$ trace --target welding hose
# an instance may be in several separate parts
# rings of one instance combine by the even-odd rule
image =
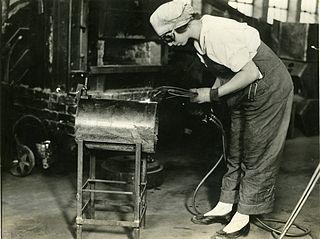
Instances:
[[[219,159],[211,169],[199,183],[194,191],[192,199],[192,205],[194,212],[191,214],[196,215],[203,214],[197,209],[196,204],[196,197],[200,188],[201,188],[203,184],[206,180],[213,172],[215,170],[222,160],[223,158],[226,162],[227,157],[226,152],[226,134],[224,130],[223,126],[220,120],[214,115],[212,110],[211,109],[211,114],[203,121],[208,122],[212,122],[221,130],[222,134],[222,148],[223,152],[220,157]]]
[[[22,122],[27,119],[32,119],[34,120],[41,126],[45,136],[47,137],[48,132],[47,132],[42,120],[34,115],[28,114],[20,117],[14,124],[12,128],[12,133],[14,137],[17,144],[22,144],[19,139],[16,130],[17,126]]]
[[[279,235],[283,232],[279,230],[279,229],[271,227],[270,225],[266,224],[266,222],[277,223],[282,224],[286,224],[286,221],[281,220],[277,219],[259,219],[258,217],[254,217],[254,219],[253,224],[264,230],[271,232],[272,236],[276,239],[278,238],[277,235]],[[290,233],[286,232],[285,235],[285,236],[292,237],[302,237],[307,235],[311,233],[311,230],[308,228],[295,223],[293,223],[291,224],[302,231],[301,233]]]
[[[222,154],[217,162],[199,183],[194,191],[192,199],[192,207],[194,211],[194,212],[191,213],[194,215],[203,215],[196,207],[196,197],[200,188],[201,188],[203,184],[212,173],[217,167],[219,165],[223,158],[223,156]]]
[[[192,200],[192,204],[193,212],[190,212],[194,215],[204,215],[196,208],[196,197],[199,191],[199,190],[207,179],[213,172],[221,162],[223,159],[227,160],[226,151],[226,134],[224,130],[221,122],[213,113],[211,110],[211,114],[208,118],[207,121],[214,123],[222,132],[222,144],[223,152],[218,161],[204,177],[197,186],[193,194]],[[278,238],[275,236],[282,234],[289,237],[302,237],[307,235],[311,233],[310,229],[302,226],[291,221],[291,225],[293,225],[302,231],[301,233],[294,233],[282,232],[276,228],[271,227],[270,225],[266,224],[266,222],[278,223],[283,224],[288,224],[288,222],[276,219],[261,219],[256,216],[254,218],[253,224],[264,230],[271,232],[271,233],[274,238]],[[302,207],[300,200],[297,206]],[[286,231],[290,228],[285,228]],[[305,196],[303,200],[306,200]]]

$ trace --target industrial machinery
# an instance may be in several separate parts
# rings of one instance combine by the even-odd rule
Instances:
[[[24,115],[18,119],[13,126],[12,133],[14,137],[15,141],[16,149],[16,153],[15,157],[12,162],[10,169],[10,173],[15,176],[23,177],[28,175],[32,173],[33,168],[37,165],[41,166],[42,169],[46,170],[50,168],[54,162],[52,141],[50,140],[42,121],[37,117],[33,115]]]

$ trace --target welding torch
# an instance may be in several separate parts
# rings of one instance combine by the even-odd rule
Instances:
[[[175,97],[180,97],[189,98],[191,99],[197,96],[199,94],[195,92],[191,92],[190,90],[178,87],[170,86],[161,86],[151,90],[150,98],[153,100],[161,99],[165,98],[167,99]],[[165,96],[168,95],[170,96]]]

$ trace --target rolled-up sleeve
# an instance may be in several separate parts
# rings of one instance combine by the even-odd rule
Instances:
[[[240,71],[255,55],[257,46],[254,45],[260,45],[260,39],[259,34],[254,33],[249,35],[244,32],[233,30],[235,31],[230,31],[221,29],[219,32],[215,31],[209,32],[206,37],[206,50],[208,57],[220,64],[224,65],[230,69],[234,72]],[[251,47],[254,46],[254,49]]]
[[[226,66],[232,70],[233,72],[237,72],[241,70],[252,58],[250,56],[248,48],[246,46],[242,46],[238,48],[231,54],[228,57],[226,64]]]

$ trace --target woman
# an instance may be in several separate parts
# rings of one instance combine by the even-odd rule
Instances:
[[[293,86],[291,78],[285,66],[272,50],[261,41],[258,31],[244,23],[240,23],[230,19],[206,15],[199,19],[190,4],[175,0],[160,6],[150,17],[150,22],[157,34],[170,46],[184,46],[190,38],[194,41],[194,46],[201,61],[206,67],[217,75],[217,79],[211,88],[190,89],[198,95],[192,100],[197,103],[218,101],[222,99],[226,100],[231,109],[231,124],[227,165],[228,169],[222,180],[221,194],[218,204],[210,211],[203,215],[213,221],[219,221],[223,218],[231,218],[223,229],[217,232],[212,238],[236,238],[249,233],[249,215],[256,215],[269,213],[273,210],[275,182],[279,167],[279,154],[284,143],[290,119],[293,94]],[[232,210],[236,205],[236,213]]]

